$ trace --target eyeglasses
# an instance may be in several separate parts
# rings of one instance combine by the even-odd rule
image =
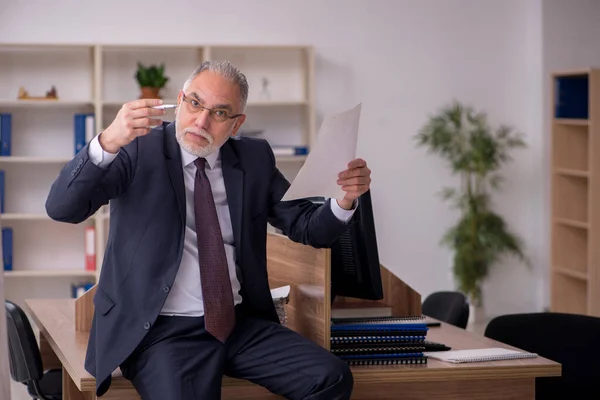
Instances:
[[[228,115],[230,113],[226,110],[221,108],[217,109],[210,109],[201,105],[197,99],[187,97],[183,92],[182,95],[182,101],[186,102],[188,111],[193,114],[202,112],[203,110],[207,110],[211,119],[217,122],[223,122],[229,119],[233,119],[243,115],[243,114]]]

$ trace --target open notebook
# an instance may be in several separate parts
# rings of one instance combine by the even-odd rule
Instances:
[[[535,353],[526,352],[502,348],[484,348],[480,349],[457,350],[433,352],[425,352],[424,355],[430,357],[428,358],[454,363],[487,362],[487,361],[506,360],[529,358],[533,358],[539,356]]]

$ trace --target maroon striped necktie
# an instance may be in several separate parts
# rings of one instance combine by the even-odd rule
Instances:
[[[197,168],[194,187],[195,216],[199,262],[204,310],[205,326],[208,332],[222,342],[226,341],[235,324],[235,316],[232,289],[223,240],[210,183],[205,172],[206,158],[197,158],[194,163]]]

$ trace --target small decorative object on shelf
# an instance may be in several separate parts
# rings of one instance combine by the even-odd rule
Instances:
[[[41,96],[33,97],[35,96],[30,96],[26,89],[25,88],[21,86],[19,89],[18,95],[18,99],[21,100],[58,100],[57,90],[56,90],[55,86],[52,86],[50,90],[45,93],[47,94],[43,97]]]
[[[138,63],[138,68],[136,74],[136,78],[140,86],[141,92],[139,98],[161,98],[160,91],[166,84],[168,82],[169,78],[164,75],[164,64],[158,65],[153,65],[146,67],[139,62]]]

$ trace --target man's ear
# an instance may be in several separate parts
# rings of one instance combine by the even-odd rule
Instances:
[[[242,125],[245,120],[246,116],[247,115],[243,114],[236,119],[236,121],[232,130],[231,136],[236,136],[237,133],[239,129]]]

